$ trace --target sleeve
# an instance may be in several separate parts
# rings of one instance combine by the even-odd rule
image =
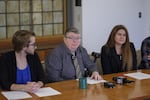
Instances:
[[[3,90],[10,90],[11,85],[14,83],[13,80],[14,82],[13,77],[15,75],[11,74],[11,76],[9,74],[10,74],[9,72],[11,69],[12,74],[13,73],[13,72],[12,68],[9,67],[14,65],[11,65],[10,60],[7,58],[11,58],[6,56],[7,55],[3,55],[0,60],[1,72],[0,76],[1,74],[1,79],[0,77],[1,81],[0,79],[1,86]],[[10,78],[10,76],[11,77],[11,81]]]
[[[86,49],[85,48],[81,48],[81,50],[83,62],[88,71],[91,73],[95,71],[97,71],[98,72],[96,64],[91,60],[88,54]]]
[[[53,50],[52,53],[51,53],[46,57],[45,62],[46,70],[48,78],[49,81],[52,82],[62,81],[63,79],[61,75],[62,70],[61,72],[62,68],[62,61],[61,56],[59,51],[55,50]]]
[[[132,59],[133,59],[132,63],[133,61],[132,70],[136,70],[137,68],[137,57],[135,47],[133,43],[130,43],[131,50],[132,54]]]
[[[0,72],[0,90],[2,87],[1,86],[3,77],[2,76],[2,72]],[[0,65],[2,69],[2,56],[0,54]]]
[[[109,58],[109,51],[107,47],[103,46],[101,49],[101,61],[103,72],[103,74],[108,74],[112,73],[111,69],[111,65],[109,64],[111,64]]]
[[[147,59],[148,54],[147,50],[148,48],[147,44],[148,46],[147,41],[146,39],[142,42],[141,49],[141,53],[142,63],[145,63],[143,64],[146,68],[147,67],[149,66],[148,61],[148,57]]]
[[[36,68],[37,72],[36,74],[37,78],[36,81],[42,81],[44,83],[48,82],[47,81],[45,76],[44,69],[42,66],[41,62],[37,53],[35,52],[34,56],[36,65],[33,67]],[[34,70],[35,70],[35,69],[34,68]]]

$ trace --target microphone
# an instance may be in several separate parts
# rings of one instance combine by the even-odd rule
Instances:
[[[71,58],[72,60],[76,59],[76,53],[74,52],[72,52]]]
[[[72,55],[71,58],[73,60],[77,57],[74,55]]]
[[[94,57],[94,62],[96,62],[96,60],[98,57],[99,59],[101,55],[99,54],[101,53],[94,52],[93,51],[91,55]]]
[[[135,81],[129,80],[125,77],[123,76],[116,76],[118,77],[113,77],[112,80],[116,82],[118,84],[122,84],[131,83]]]

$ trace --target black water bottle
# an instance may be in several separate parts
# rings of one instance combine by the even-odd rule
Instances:
[[[89,75],[89,73],[86,67],[84,70],[84,77],[88,77]]]

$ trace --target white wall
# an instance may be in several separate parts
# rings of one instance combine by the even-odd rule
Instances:
[[[150,0],[144,0],[144,4],[145,6],[144,7],[145,11],[144,9],[145,13],[145,23],[144,30],[146,30],[145,35],[146,33],[145,37],[150,36]]]
[[[130,40],[130,41],[134,42],[136,49],[140,49],[141,43],[141,42],[144,38],[146,36],[149,34],[150,34],[150,23],[149,25],[150,19],[149,10],[150,8],[150,0],[82,0],[82,19],[80,23],[81,25],[82,23],[82,44],[88,51],[88,53],[92,53],[90,52],[95,51],[99,52],[101,48],[102,44],[103,46],[107,40],[107,39],[112,28],[117,24],[122,24],[126,26],[129,32]],[[142,12],[142,18],[139,18],[138,15],[139,12]],[[76,23],[75,26],[78,26]],[[145,17],[148,15],[149,17]],[[146,21],[148,20],[149,22]]]

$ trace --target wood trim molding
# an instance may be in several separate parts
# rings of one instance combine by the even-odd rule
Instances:
[[[12,50],[12,46],[11,39],[3,39],[5,40],[0,40],[0,53],[3,53],[7,51]]]
[[[41,37],[37,37],[36,40],[37,44],[39,47],[48,46],[54,46],[59,44],[63,42],[63,35],[56,35],[54,36]]]
[[[63,35],[56,35],[54,36],[50,36],[40,37],[36,37],[37,46],[37,50],[36,50],[39,55],[41,61],[44,60],[48,53],[51,52],[52,48],[53,49],[59,44],[63,42]],[[11,39],[3,39],[5,40],[0,40],[0,54],[1,54],[8,51],[12,50],[12,46]]]

